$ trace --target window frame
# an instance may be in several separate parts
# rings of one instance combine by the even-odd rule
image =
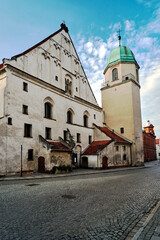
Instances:
[[[51,128],[47,127],[45,127],[45,139],[52,140],[52,135]]]
[[[116,68],[115,67],[112,71],[112,81],[114,81],[118,80],[118,69]]]
[[[32,124],[24,123],[24,137],[31,138],[32,138]]]

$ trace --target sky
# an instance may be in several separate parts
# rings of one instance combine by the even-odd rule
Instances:
[[[156,137],[160,137],[160,111],[159,107],[160,103],[160,4],[159,0],[113,0],[80,0],[82,1],[73,0],[0,0],[0,17],[1,21],[0,34],[0,64],[3,58],[10,58],[15,55],[24,51],[45,38],[60,28],[60,24],[64,21],[69,29],[69,33],[75,46],[83,66],[99,105],[101,105],[101,96],[100,89],[104,79],[103,72],[106,66],[108,57],[112,49],[118,47],[117,32],[121,28],[122,45],[127,46],[132,50],[140,67],[140,73],[142,120],[143,128],[148,120],[155,126]]]

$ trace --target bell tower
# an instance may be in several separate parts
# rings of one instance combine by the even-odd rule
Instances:
[[[143,150],[142,127],[141,113],[140,94],[139,71],[139,66],[132,51],[126,46],[121,46],[120,40],[122,39],[119,35],[119,47],[112,50],[108,58],[107,65],[104,71],[104,83],[101,89],[102,103],[102,107],[105,113],[105,122],[108,126],[121,135],[132,141],[131,148],[132,166],[136,166],[143,165],[144,161],[143,156]]]

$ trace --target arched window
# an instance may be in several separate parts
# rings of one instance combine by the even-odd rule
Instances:
[[[115,67],[112,71],[112,78],[113,82],[114,80],[118,80],[118,69],[116,68]]]
[[[47,101],[44,105],[45,111],[45,118],[53,119],[52,118],[52,104],[48,102]]]
[[[83,123],[84,127],[88,127],[88,117],[89,116],[85,115],[83,117]]]
[[[67,111],[67,123],[73,123],[73,115],[71,111],[69,111],[71,110]]]

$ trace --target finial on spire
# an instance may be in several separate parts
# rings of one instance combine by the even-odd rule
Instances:
[[[119,32],[118,38],[119,42],[119,46],[121,46],[121,37],[120,33],[121,31],[119,27],[118,34]]]

